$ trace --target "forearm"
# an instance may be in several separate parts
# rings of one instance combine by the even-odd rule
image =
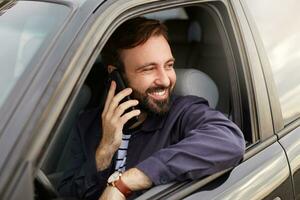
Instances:
[[[101,171],[106,169],[110,166],[113,156],[117,149],[112,146],[102,145],[100,144],[96,151],[95,156],[96,165],[97,171]]]
[[[101,115],[102,129],[102,136],[101,141],[96,151],[95,157],[97,170],[100,171],[106,169],[110,164],[114,154],[118,149],[121,144],[122,138],[122,132],[124,124],[133,117],[140,114],[140,110],[134,110],[127,113],[123,113],[130,107],[138,105],[138,100],[131,100],[124,102],[120,102],[123,98],[131,94],[132,90],[133,89],[127,88],[115,95],[116,85],[115,81],[112,81],[106,100],[104,108]]]
[[[143,172],[136,168],[131,168],[123,173],[122,177],[122,181],[133,191],[136,191],[150,188],[152,186],[152,182],[150,178],[143,173]]]

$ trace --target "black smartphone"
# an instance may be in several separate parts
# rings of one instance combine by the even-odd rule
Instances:
[[[111,82],[113,79],[116,83],[116,90],[115,94],[116,94],[123,90],[127,87],[124,80],[123,79],[121,73],[117,70],[115,70],[110,73],[110,78]],[[127,121],[128,122],[124,125],[124,129],[128,129],[129,128],[138,121],[138,116],[136,116]],[[120,104],[131,99],[132,99],[129,94],[128,96],[127,96],[121,100]],[[134,106],[133,106],[125,110],[124,114],[133,110],[137,108]]]

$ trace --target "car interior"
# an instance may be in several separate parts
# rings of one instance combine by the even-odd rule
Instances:
[[[235,66],[230,66],[228,57],[225,46],[230,45],[222,40],[222,34],[224,34],[218,26],[215,19],[205,6],[193,6],[189,7],[182,7],[155,12],[143,15],[146,17],[159,19],[167,26],[169,35],[169,41],[175,61],[175,68],[177,76],[177,81],[174,93],[181,95],[194,95],[202,97],[208,100],[210,106],[222,112],[226,116],[234,121],[239,116],[235,116],[233,110],[240,109],[234,102],[232,98],[231,76],[229,68]],[[46,151],[42,156],[41,167],[36,177],[36,199],[53,199],[59,196],[56,189],[71,155],[70,150],[71,132],[72,128],[76,122],[78,115],[88,109],[103,105],[106,88],[105,84],[107,75],[105,68],[101,62],[101,56],[99,56],[92,68],[85,82],[68,110],[53,132],[51,140],[48,145]],[[246,141],[251,141],[251,133],[245,133],[245,137]],[[244,125],[237,123],[243,131]]]

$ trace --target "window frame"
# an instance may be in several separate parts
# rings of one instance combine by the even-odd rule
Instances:
[[[284,128],[284,124],[283,119],[279,98],[277,91],[270,64],[266,52],[264,48],[263,43],[258,31],[257,27],[245,0],[239,0],[242,6],[244,11],[250,28],[254,39],[257,50],[258,51],[261,64],[266,85],[269,99],[272,118],[275,133],[277,133]]]
[[[283,137],[296,128],[300,125],[300,115],[296,117],[291,121],[284,125],[284,121],[278,94],[276,87],[276,85],[272,71],[270,63],[261,38],[260,37],[258,30],[253,17],[251,14],[246,2],[245,1],[247,0],[239,0],[243,6],[244,11],[247,15],[247,18],[252,31],[253,36],[254,36],[257,47],[257,50],[261,56],[262,57],[260,57],[267,87],[272,115],[274,130],[277,135],[278,135],[279,139]]]

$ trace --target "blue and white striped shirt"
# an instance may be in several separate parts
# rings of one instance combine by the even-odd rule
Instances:
[[[116,171],[123,172],[126,170],[126,165],[127,151],[129,142],[131,135],[127,135],[123,134],[122,137],[122,141],[120,146],[117,152],[117,156],[115,168]]]

